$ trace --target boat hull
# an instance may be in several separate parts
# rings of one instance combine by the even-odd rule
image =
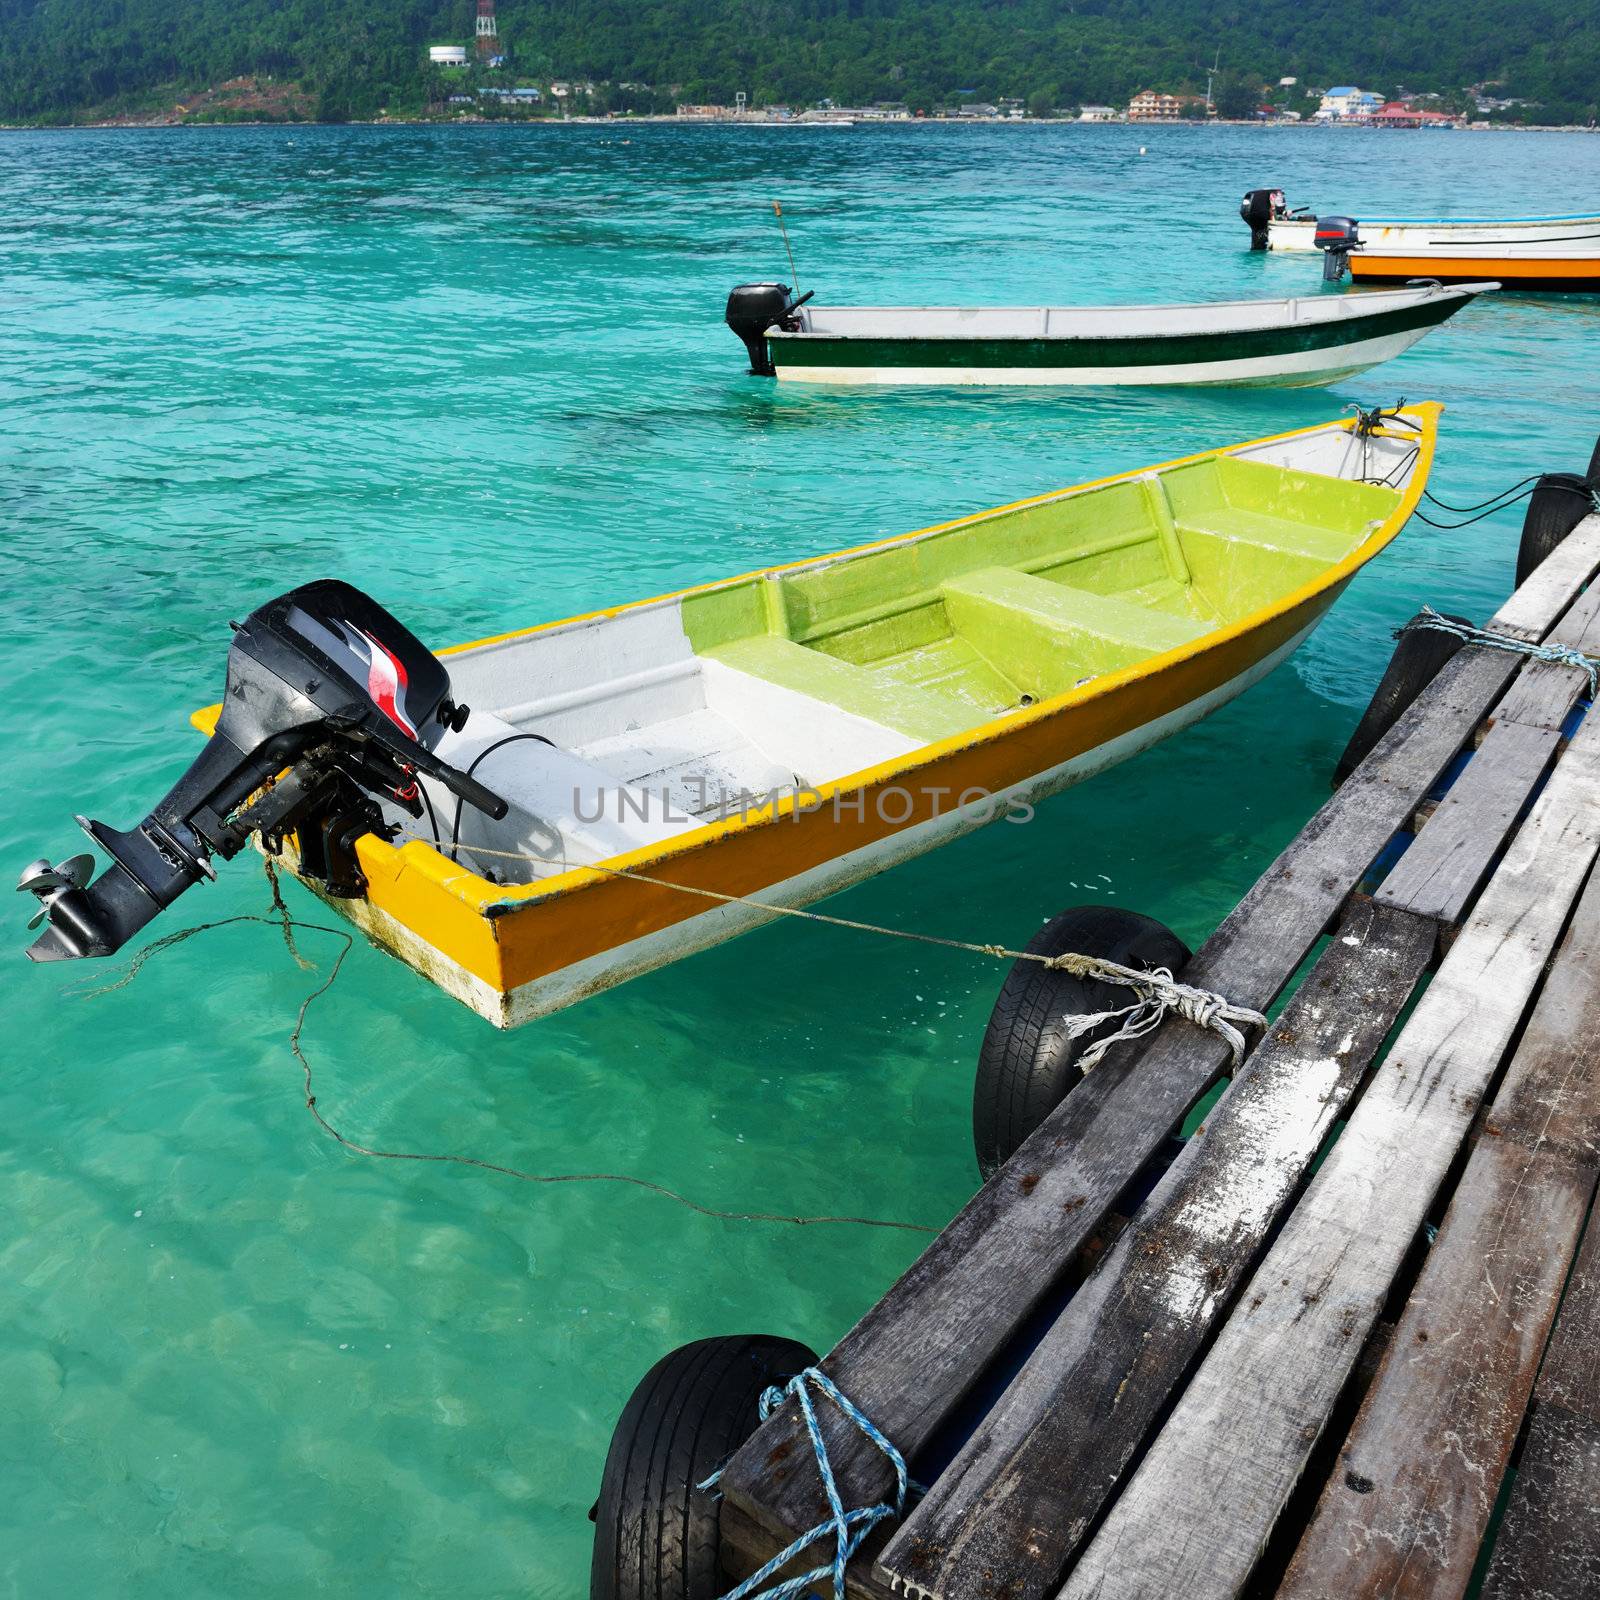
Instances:
[[[1309,634],[1359,570],[1391,542],[1414,509],[1432,459],[1438,407],[1419,405],[1369,436],[1342,420],[1072,487],[887,540],[443,651],[458,689],[544,743],[519,746],[549,781],[544,790],[502,774],[500,790],[529,815],[509,843],[480,830],[461,837],[461,860],[435,836],[368,833],[354,844],[366,892],[327,905],[440,988],[503,1029],[527,1022],[756,927],[987,824],[1027,820],[1025,809],[1196,722],[1268,674]],[[587,799],[598,777],[619,800],[634,784],[671,782],[661,756],[680,757],[684,685],[698,684],[709,709],[753,715],[757,744],[774,746],[808,682],[813,754],[791,745],[765,792],[740,789],[734,807],[689,813],[616,843],[571,830],[604,810]],[[587,708],[603,703],[617,726],[654,728],[625,766],[615,744],[585,742]],[[983,690],[982,711],[949,695],[962,673],[1004,669],[1017,678],[998,700]],[[1206,610],[1212,582],[1239,598],[1234,609]],[[964,669],[950,644],[989,652]],[[283,865],[301,876],[294,840],[284,843]],[[705,750],[730,752],[727,721]],[[482,737],[504,744],[494,712]],[[599,680],[601,700],[571,688]],[[210,730],[217,707],[195,717]]]
[[[1174,708],[1139,722],[1036,773],[1023,770],[1042,758],[1026,748],[1033,740],[931,765],[924,774],[902,776],[897,784],[862,788],[862,816],[852,827],[841,826],[831,802],[800,816],[777,816],[742,849],[728,848],[722,861],[710,856],[693,875],[675,871],[674,878],[755,896],[773,907],[802,908],[1022,810],[1122,762],[1209,715],[1267,676],[1307,638],[1340,591],[1330,591],[1302,616],[1288,637],[1273,643],[1282,628],[1265,629],[1234,661],[1209,663],[1206,679],[1231,671]],[[385,907],[377,878],[369,900],[327,900],[329,907],[358,924],[368,936],[500,1028],[517,1027],[776,920],[783,914],[747,904],[712,904],[637,880],[617,878],[594,887],[595,903],[539,913],[540,906],[501,919],[497,930],[501,952],[511,969],[540,969],[502,989],[446,957]],[[1160,702],[1140,694],[1094,720],[1098,731],[1146,716]],[[881,799],[911,795],[915,808],[903,824],[887,828],[878,815]],[[594,952],[547,971],[550,951],[598,943]],[[1082,741],[1068,725],[1047,734],[1059,755]],[[795,871],[771,882],[772,858],[779,849]],[[946,797],[982,789],[983,796],[962,807]],[[616,944],[617,932],[632,925],[648,929]],[[368,839],[360,852],[363,868],[372,873]]]
[[[1591,257],[1600,254],[1600,216],[1512,219],[1358,219],[1363,247],[1378,255],[1431,257],[1443,253],[1478,258],[1481,265],[1524,256],[1574,255]],[[1315,219],[1278,219],[1268,223],[1268,250],[1314,254]],[[1476,273],[1477,277],[1499,277],[1497,267]]]
[[[1405,307],[1330,322],[1233,332],[1125,338],[941,339],[838,337],[816,334],[768,337],[769,358],[779,381],[835,384],[993,386],[1193,386],[1304,387],[1328,383],[1369,369],[1402,353],[1468,302],[1454,298],[1425,300]]]
[[[1432,278],[1446,284],[1472,282],[1488,277],[1498,280],[1504,290],[1568,293],[1600,293],[1600,251],[1587,258],[1463,257],[1432,255],[1398,255],[1373,252],[1364,248],[1349,255],[1351,275],[1360,282],[1387,283]]]

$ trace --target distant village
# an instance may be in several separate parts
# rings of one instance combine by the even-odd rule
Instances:
[[[885,123],[931,120],[978,122],[1044,120],[1090,123],[1170,123],[1211,120],[1328,124],[1394,129],[1449,129],[1487,125],[1490,114],[1511,110],[1525,102],[1488,97],[1486,85],[1470,92],[1471,110],[1443,109],[1434,95],[1402,96],[1394,99],[1354,86],[1307,91],[1320,101],[1309,117],[1303,111],[1266,100],[1247,114],[1225,117],[1207,95],[1142,89],[1123,106],[1088,104],[1039,110],[1020,98],[1000,98],[991,103],[974,101],[924,111],[896,101],[846,107],[826,98],[809,107],[751,106],[741,93],[732,105],[675,101],[671,115],[678,120],[718,122]],[[485,109],[537,108],[556,116],[619,115],[615,110],[601,110],[594,102],[638,91],[653,92],[651,85],[554,80],[544,84],[490,85],[442,96],[443,104],[462,113]]]
[[[431,45],[428,60],[434,71],[433,112],[462,120],[518,115],[582,119],[641,115],[703,122],[822,123],[846,125],[934,120],[981,122],[1033,120],[1156,123],[1215,120],[1236,122],[1333,124],[1390,129],[1445,129],[1489,125],[1487,119],[1527,103],[1491,96],[1492,84],[1478,85],[1450,98],[1399,91],[1392,98],[1352,85],[1324,89],[1302,86],[1297,76],[1281,77],[1276,86],[1231,84],[1226,95],[1211,95],[1214,68],[1205,94],[1143,88],[1125,106],[1044,104],[1038,96],[979,101],[974,90],[956,90],[953,104],[923,110],[898,101],[848,107],[825,98],[812,106],[752,105],[741,91],[730,105],[681,101],[682,86],[564,80],[535,81],[512,74],[498,34],[493,0],[476,0],[476,30],[472,48],[458,44]]]
[[[1405,95],[1392,99],[1356,86],[1337,86],[1329,89],[1306,89],[1302,98],[1317,98],[1319,102],[1309,120],[1315,123],[1335,123],[1384,128],[1454,128],[1467,125],[1473,118],[1466,109],[1443,109],[1437,95]],[[1078,120],[1123,120],[1135,122],[1169,122],[1216,114],[1216,107],[1204,96],[1143,89],[1131,99],[1125,110],[1102,106],[1082,107]],[[1261,103],[1246,120],[1294,122],[1305,120],[1303,112],[1289,107],[1281,96],[1276,103]],[[1482,116],[1520,106],[1524,101],[1488,97],[1488,84],[1468,91],[1473,111]],[[1297,77],[1280,78],[1279,91],[1298,90]]]

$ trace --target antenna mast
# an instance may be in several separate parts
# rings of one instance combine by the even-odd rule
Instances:
[[[475,49],[480,61],[486,61],[499,54],[495,13],[495,0],[477,0]]]

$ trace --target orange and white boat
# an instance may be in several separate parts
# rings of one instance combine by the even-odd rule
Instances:
[[[1349,255],[1349,269],[1355,281],[1371,283],[1409,282],[1428,278],[1445,285],[1494,279],[1502,290],[1541,292],[1600,293],[1600,249],[1592,244],[1588,255],[1497,255],[1487,252],[1469,255],[1453,251],[1429,253],[1394,253],[1362,247]]]
[[[1240,214],[1251,228],[1254,247],[1280,252],[1310,252],[1329,248],[1330,227],[1349,236],[1348,267],[1355,280],[1374,283],[1431,279],[1447,285],[1495,280],[1506,290],[1600,293],[1600,214],[1498,218],[1415,218],[1316,216],[1289,206],[1281,190],[1252,190],[1245,195]]]

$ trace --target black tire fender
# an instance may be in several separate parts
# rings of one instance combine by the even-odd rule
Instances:
[[[615,1427],[604,1468],[599,1498],[591,1514],[596,1526],[590,1584],[591,1600],[714,1600],[733,1586],[720,1565],[718,1501],[696,1486],[717,1471],[758,1426],[760,1396],[768,1386],[779,1385],[816,1361],[815,1353],[798,1341],[767,1335],[712,1337],[681,1346],[657,1362],[635,1388]]]
[[[1434,628],[1418,628],[1409,624],[1400,634],[1390,660],[1371,699],[1335,767],[1332,785],[1339,788],[1462,646],[1462,639]],[[1444,613],[1445,619],[1471,627],[1466,618]]]
[[[1589,477],[1567,473],[1549,473],[1540,477],[1527,505],[1517,558],[1515,580],[1519,587],[1582,520],[1595,510]],[[1595,454],[1600,457],[1600,444]],[[1591,473],[1596,464],[1591,460]]]
[[[1121,985],[1079,978],[1033,961],[1016,961],[1001,988],[980,1049],[973,1099],[973,1141],[980,1171],[987,1180],[1082,1080],[1078,1059],[1094,1040],[1116,1029],[1109,1023],[1077,1039],[1069,1038],[1061,1025],[1070,1018],[1125,1007],[1135,999],[1131,990]],[[1076,952],[1143,969],[1167,968],[1176,975],[1190,958],[1189,948],[1159,921],[1119,907],[1087,904],[1064,911],[1043,926],[1026,947],[1034,955],[1055,955]]]

